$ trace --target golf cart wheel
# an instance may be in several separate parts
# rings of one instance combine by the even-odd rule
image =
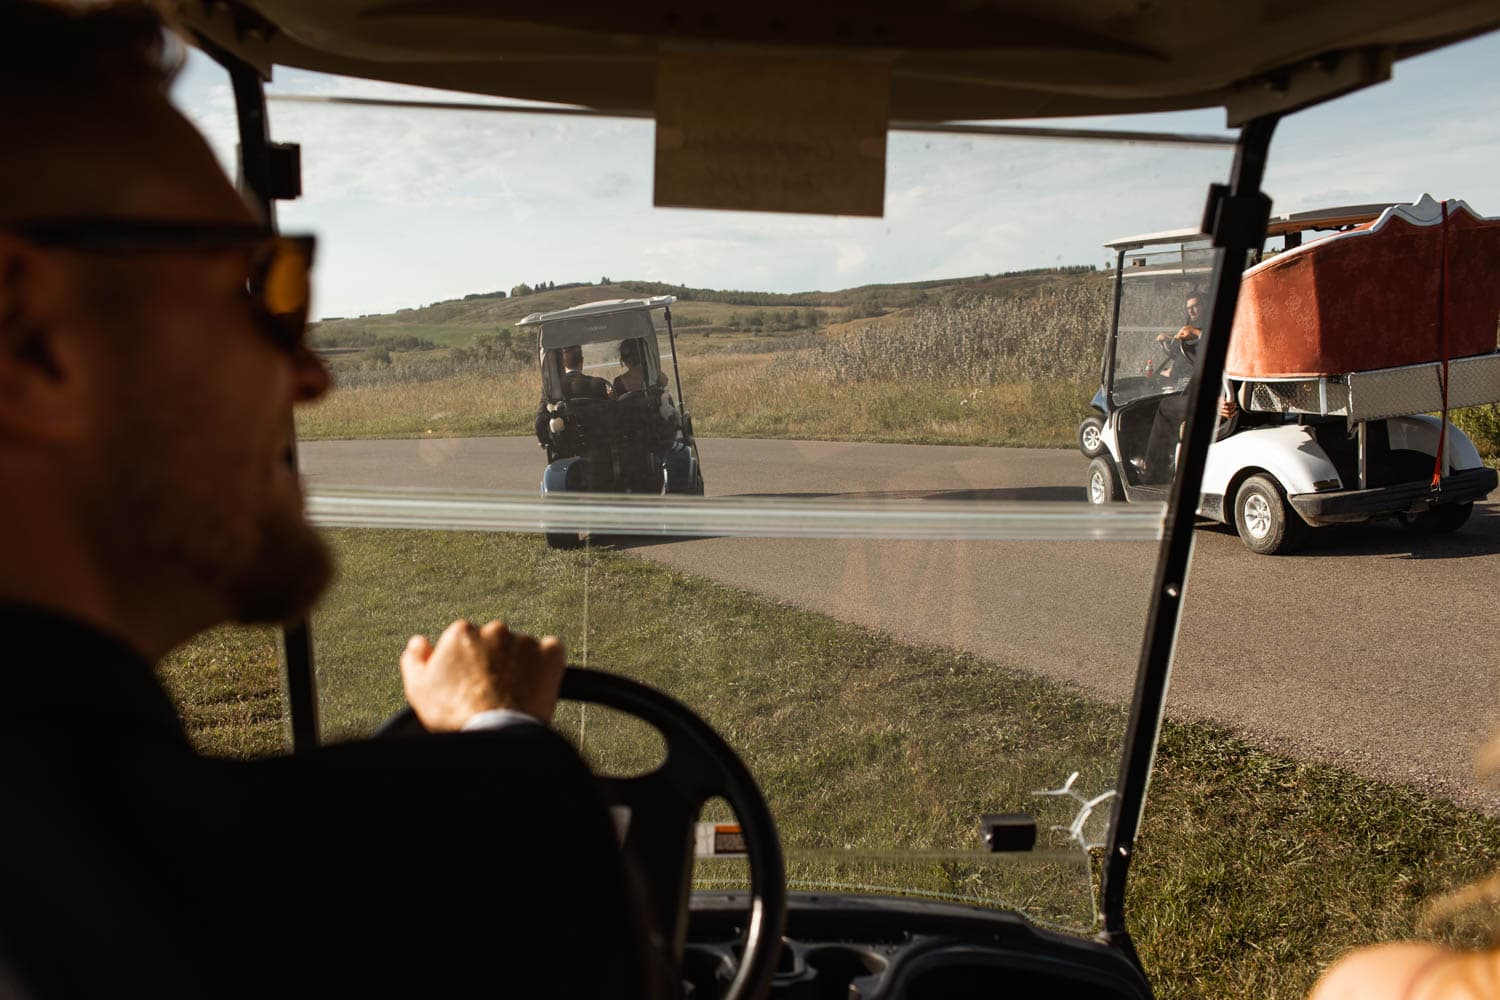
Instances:
[[[1089,466],[1086,484],[1087,497],[1091,504],[1102,504],[1123,500],[1123,492],[1118,475],[1108,455],[1100,455],[1092,460]]]
[[[553,549],[564,550],[576,549],[582,545],[581,536],[576,532],[546,532],[545,536],[548,547]]]
[[[1278,484],[1266,475],[1255,475],[1245,481],[1234,498],[1234,523],[1243,542],[1253,552],[1268,555],[1289,553],[1300,547],[1309,528],[1296,512],[1290,508]]]
[[[1399,519],[1403,526],[1410,530],[1421,533],[1434,534],[1456,531],[1466,523],[1472,513],[1473,501],[1461,504],[1448,504],[1436,506],[1416,514],[1402,514]]]
[[[1101,435],[1103,427],[1103,421],[1098,415],[1090,415],[1081,422],[1078,429],[1078,443],[1080,450],[1085,457],[1092,459],[1101,455],[1105,450]]]

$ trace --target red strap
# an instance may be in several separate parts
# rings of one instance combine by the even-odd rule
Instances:
[[[1442,365],[1440,384],[1442,400],[1441,422],[1431,486],[1434,491],[1440,490],[1448,423],[1449,353],[1447,330],[1448,297],[1447,290],[1449,264],[1448,213],[1446,200],[1441,203],[1441,245],[1439,335]]]

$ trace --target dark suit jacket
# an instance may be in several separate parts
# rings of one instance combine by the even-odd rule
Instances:
[[[562,380],[562,394],[564,399],[605,399],[609,397],[610,383],[603,379],[576,371],[565,371]],[[546,409],[548,401],[544,395],[539,403],[534,420],[534,431],[537,438],[542,444],[548,444],[551,440],[549,425],[552,414]]]
[[[9,975],[36,997],[75,996],[505,995],[614,996],[638,993],[639,945],[610,820],[589,773],[565,741],[545,727],[521,724],[500,731],[343,744],[299,756],[246,762],[205,759],[190,747],[170,701],[143,660],[105,635],[48,613],[0,605],[0,634],[7,636],[0,732],[0,786],[5,797],[0,846],[0,983]],[[553,977],[541,988],[518,986],[542,970]]]
[[[607,399],[610,391],[609,383],[602,378],[587,375],[577,371],[566,371],[562,378],[563,395],[565,399],[582,398]]]

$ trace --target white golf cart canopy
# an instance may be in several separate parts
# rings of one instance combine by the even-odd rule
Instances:
[[[654,203],[660,206],[883,217],[888,132],[894,130],[1083,135],[1091,130],[976,123],[1223,107],[1230,127],[1275,117],[1388,79],[1394,61],[1500,27],[1500,8],[1484,0],[1374,1],[1314,0],[1291,6],[1277,0],[1167,0],[1155,3],[997,0],[983,4],[839,1],[819,7],[773,0],[768,5],[706,0],[685,11],[670,3],[587,6],[459,0],[389,4],[372,0],[201,2],[176,0],[180,18],[202,41],[269,79],[273,65],[491,96],[570,105],[566,113],[652,118],[656,123]],[[304,100],[355,103],[410,103],[379,98],[304,95]],[[1199,135],[1166,140],[1224,145],[1224,137]],[[1114,133],[1117,139],[1161,138],[1161,133]]]
[[[1376,203],[1318,209],[1272,216],[1266,227],[1267,238],[1312,230],[1332,230],[1365,223],[1378,218],[1383,211],[1399,203]],[[1188,243],[1207,240],[1209,236],[1194,227],[1120,238],[1104,243],[1107,248],[1118,251],[1125,251],[1147,246]]]
[[[518,322],[517,327],[541,326],[540,347],[547,348],[605,342],[647,335],[655,326],[642,327],[639,318],[656,310],[663,310],[676,301],[675,296],[666,295],[648,298],[603,300],[554,311],[531,313]]]
[[[177,0],[178,16],[193,29],[267,75],[275,65],[486,95],[571,104],[618,114],[652,116],[658,113],[658,59],[697,48],[720,62],[749,53],[828,57],[876,64],[885,82],[887,120],[917,122],[1061,117],[1224,106],[1231,126],[1265,114],[1288,111],[1388,77],[1392,62],[1500,27],[1500,8],[1488,0],[1305,0],[1161,0],[1156,3],[1006,0],[985,3],[837,2],[815,6],[781,0],[755,4],[710,0],[683,7],[673,3],[566,5],[507,0],[386,3],[381,0],[245,0],[211,3]],[[803,109],[788,105],[784,114],[795,118]]]

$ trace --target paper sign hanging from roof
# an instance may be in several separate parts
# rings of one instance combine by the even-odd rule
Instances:
[[[656,105],[655,206],[869,216],[883,216],[886,140],[891,84],[890,64],[877,60],[714,51],[664,51],[658,58]]]

